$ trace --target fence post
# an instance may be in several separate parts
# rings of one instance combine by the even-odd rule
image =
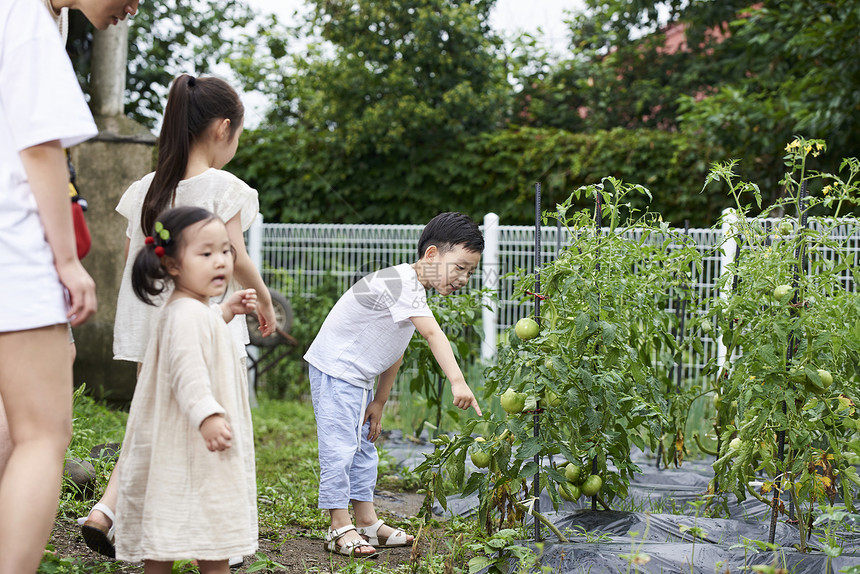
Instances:
[[[500,273],[499,242],[499,216],[494,213],[487,213],[484,218],[483,231],[485,245],[482,260],[482,287],[498,295]],[[485,296],[483,303],[489,307],[482,310],[483,336],[481,351],[482,359],[486,362],[491,362],[495,359],[496,353],[498,313],[498,303],[496,298]]]
[[[263,272],[262,263],[262,255],[263,219],[262,215],[258,213],[247,233],[247,251],[252,261],[262,276]],[[249,402],[251,407],[257,407],[258,403],[256,395],[256,369],[249,369],[248,374],[248,380]],[[259,350],[256,346],[250,345],[246,347],[249,358],[249,363],[253,364],[259,357]]]
[[[729,272],[729,266],[734,262],[737,250],[737,247],[735,226],[738,220],[735,210],[731,208],[725,208],[722,213],[722,228],[721,228],[723,239],[720,258],[720,268],[719,273],[721,278]],[[726,354],[727,349],[724,343],[722,334],[717,341],[717,363],[720,368],[720,373],[727,359]],[[732,283],[729,280],[724,283],[727,286],[721,290],[719,294],[720,298],[724,299],[728,299]]]

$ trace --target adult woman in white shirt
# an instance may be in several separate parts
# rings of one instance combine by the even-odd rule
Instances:
[[[81,325],[96,311],[95,285],[77,258],[68,194],[68,171],[63,150],[98,133],[56,29],[43,7],[31,0],[4,0],[0,5],[0,265],[4,270],[0,280],[0,392],[8,421],[11,449],[0,479],[0,574],[36,572],[53,523],[61,484],[63,458],[71,435],[71,362],[67,323]],[[73,7],[80,8],[101,29],[136,11],[137,0],[76,0]]]

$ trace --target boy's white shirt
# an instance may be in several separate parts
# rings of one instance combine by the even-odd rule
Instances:
[[[427,304],[426,292],[411,264],[402,264],[371,273],[352,286],[338,301],[329,313],[317,336],[304,356],[306,361],[327,375],[368,390],[372,389],[376,378],[400,358],[412,337],[415,328],[410,318],[415,317],[434,316]]]

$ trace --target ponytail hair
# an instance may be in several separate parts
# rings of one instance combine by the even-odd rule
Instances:
[[[202,138],[215,120],[229,118],[231,138],[239,127],[244,116],[244,107],[236,91],[226,81],[212,77],[196,78],[183,73],[174,80],[169,92],[158,143],[158,158],[154,177],[142,205],[141,224],[144,236],[151,231],[158,215],[172,204],[177,185],[182,179],[187,168],[191,147]]]
[[[144,303],[155,306],[158,304],[152,299],[162,294],[167,289],[167,282],[171,280],[163,257],[170,257],[178,261],[183,243],[183,231],[188,227],[202,221],[210,221],[220,219],[207,210],[197,207],[184,206],[163,211],[150,229],[144,245],[135,256],[131,276],[133,292]]]

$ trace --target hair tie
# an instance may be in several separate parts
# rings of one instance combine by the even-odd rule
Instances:
[[[156,221],[154,227],[155,232],[160,238],[165,243],[169,242],[170,238],[170,233],[163,225],[160,221]]]
[[[187,86],[190,87],[194,87],[196,84],[196,78],[193,76],[189,76],[187,83]]]
[[[161,245],[157,245],[154,249],[155,254],[160,258],[164,256],[165,252],[164,245],[170,245],[171,241],[170,233],[164,226],[162,222],[156,220],[154,227],[155,235],[146,237],[144,241],[146,245],[151,245],[156,243],[156,235],[161,241]]]

